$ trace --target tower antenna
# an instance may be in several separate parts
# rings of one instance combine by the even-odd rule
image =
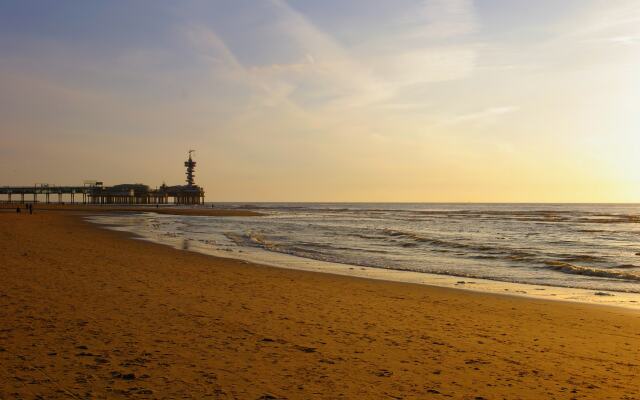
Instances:
[[[190,186],[194,186],[194,172],[196,164],[196,162],[192,160],[191,154],[195,152],[195,150],[189,150],[188,153],[189,157],[187,161],[185,161],[184,166],[188,168],[187,169],[186,175],[187,177],[186,181],[189,187]]]

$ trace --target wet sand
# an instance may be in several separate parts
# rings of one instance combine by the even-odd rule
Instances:
[[[640,397],[640,313],[618,308],[539,300],[275,268],[188,252],[128,238],[125,234],[99,229],[72,213],[40,212],[30,216],[0,211],[0,398],[88,398],[347,399],[636,399]]]

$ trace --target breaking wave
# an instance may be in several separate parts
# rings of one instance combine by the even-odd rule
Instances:
[[[595,268],[580,266],[562,262],[548,262],[547,267],[553,270],[569,274],[583,275],[597,277],[626,280],[631,281],[640,281],[640,274],[636,274],[627,272],[613,270],[609,269],[607,270]],[[635,266],[624,265],[618,268],[634,268]]]

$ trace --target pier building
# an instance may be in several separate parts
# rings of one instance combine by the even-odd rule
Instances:
[[[85,181],[82,185],[74,186],[59,186],[41,183],[30,186],[0,186],[0,196],[4,196],[3,202],[14,203],[47,203],[94,204],[135,205],[139,204],[148,205],[173,204],[180,205],[192,205],[204,203],[205,193],[204,189],[195,183],[195,171],[196,163],[192,158],[193,150],[189,150],[188,160],[183,163],[186,168],[186,185],[180,185],[168,186],[164,184],[154,189],[147,185],[138,183],[130,184],[119,184],[111,186],[106,186],[100,181]]]

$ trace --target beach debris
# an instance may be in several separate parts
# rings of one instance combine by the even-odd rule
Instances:
[[[606,292],[598,291],[600,292],[595,292],[594,295],[599,296],[614,296],[613,294]]]
[[[266,393],[257,398],[257,400],[277,400],[281,398],[275,396],[275,395],[268,393]]]
[[[391,377],[393,374],[393,372],[385,369],[381,369],[375,373],[376,376],[383,377]]]
[[[465,364],[469,365],[480,364],[490,364],[490,362],[480,359],[467,359],[466,361],[465,359]]]
[[[138,357],[138,358],[126,360],[119,364],[123,367],[127,367],[136,366],[144,367],[149,361],[149,359],[142,357]]]
[[[124,374],[117,371],[113,371],[112,370],[111,375],[113,378],[119,378],[124,380],[128,380],[128,381],[136,379],[136,377],[134,373],[128,373]]]
[[[301,346],[295,346],[297,349],[303,352],[308,353],[313,353],[317,351],[317,349],[316,348]]]
[[[440,392],[438,390],[434,389],[429,389],[425,392],[432,394],[440,394]]]
[[[145,388],[141,387],[131,387],[133,388],[129,388],[128,393],[145,395],[153,394],[154,392],[150,389]]]

